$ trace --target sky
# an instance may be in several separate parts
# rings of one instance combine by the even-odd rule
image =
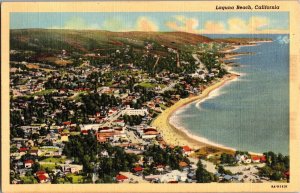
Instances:
[[[87,12],[57,12],[49,13],[43,12],[27,13],[11,13],[10,25],[10,29],[42,28],[49,29],[84,29],[93,30],[91,29],[114,31],[181,31],[199,34],[247,34],[256,33],[254,34],[279,33],[283,34],[289,32],[289,17],[288,12],[99,12],[95,13]]]

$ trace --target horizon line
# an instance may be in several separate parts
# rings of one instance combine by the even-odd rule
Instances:
[[[205,34],[209,35],[213,34],[218,35],[243,35],[241,34],[250,35],[289,35],[290,33],[291,32],[285,33],[246,33],[194,33],[183,31],[141,31],[137,30],[127,31],[112,31],[104,29],[81,29],[63,28],[16,28],[8,30],[65,30],[84,31],[103,31],[117,33],[126,33],[133,32],[152,33],[170,33],[175,32],[192,34],[199,35],[205,35]]]

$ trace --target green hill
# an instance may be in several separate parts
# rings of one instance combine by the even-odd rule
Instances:
[[[63,49],[70,51],[75,51],[85,53],[99,49],[107,49],[111,48],[113,49],[127,45],[137,48],[144,47],[146,42],[153,42],[170,47],[173,47],[179,49],[184,45],[195,45],[202,42],[208,42],[212,41],[211,39],[200,35],[182,32],[115,32],[96,30],[77,30],[55,29],[19,29],[10,31],[10,41],[11,49],[19,50],[46,51],[62,50]]]

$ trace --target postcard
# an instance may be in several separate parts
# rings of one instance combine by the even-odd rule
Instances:
[[[1,184],[2,192],[251,192],[283,192],[300,191],[299,179],[300,175],[300,135],[299,92],[300,52],[299,1],[286,1],[249,2],[227,1],[143,1],[75,2],[7,2],[1,4]]]

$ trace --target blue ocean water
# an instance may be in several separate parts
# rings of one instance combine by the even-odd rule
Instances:
[[[210,96],[203,101],[196,101],[184,107],[174,114],[176,122],[175,125],[183,127],[193,134],[203,137],[212,142],[236,149],[261,153],[268,151],[272,151],[287,155],[289,150],[289,47],[287,35],[255,35],[251,37],[265,37],[272,38],[274,42],[260,43],[256,46],[242,47],[235,52],[253,52],[255,55],[246,55],[240,56],[234,61],[241,65],[232,69],[232,70],[242,75],[235,81],[231,81],[219,89],[212,92]],[[227,35],[230,37],[249,37],[249,35]],[[217,37],[226,37],[226,35],[219,35]],[[216,38],[217,36],[213,34],[212,38]]]

